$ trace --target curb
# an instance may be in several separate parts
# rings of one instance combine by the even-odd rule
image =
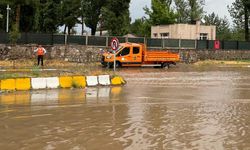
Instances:
[[[52,77],[24,78],[18,78],[4,79],[0,80],[0,93],[2,93],[2,91],[25,91],[29,90],[46,89],[68,88],[82,88],[96,86],[102,86],[119,85],[123,85],[126,83],[124,79],[120,76],[109,77],[111,76],[109,75],[100,75],[98,76],[66,76]]]

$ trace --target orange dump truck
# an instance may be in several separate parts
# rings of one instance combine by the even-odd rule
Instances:
[[[165,68],[172,64],[175,65],[179,60],[180,62],[180,58],[179,54],[177,54],[165,51],[155,50],[147,50],[145,45],[144,44],[130,43],[121,43],[119,46],[118,50],[115,52],[115,56],[114,57],[114,53],[111,53],[107,52],[103,53],[101,63],[104,67],[113,67],[114,63],[114,58],[116,61],[115,63],[116,67],[131,66],[151,66]]]

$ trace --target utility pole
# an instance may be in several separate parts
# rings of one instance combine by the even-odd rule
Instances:
[[[7,17],[6,26],[6,31],[8,34],[9,30],[9,11],[12,9],[8,6],[10,5],[8,3],[6,10],[7,8],[7,15],[6,19]]]

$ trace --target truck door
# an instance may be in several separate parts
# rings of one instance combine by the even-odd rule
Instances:
[[[136,46],[132,47],[132,55],[131,62],[134,64],[138,64],[142,62],[142,57],[141,53],[142,55],[141,48],[139,46]]]
[[[130,47],[125,47],[117,54],[117,58],[122,64],[126,64],[131,62]]]

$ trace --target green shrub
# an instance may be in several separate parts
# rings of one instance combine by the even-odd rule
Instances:
[[[11,44],[16,44],[18,39],[20,39],[21,35],[19,31],[19,29],[18,29],[16,24],[14,24],[11,29],[11,30],[9,34],[9,39]]]

